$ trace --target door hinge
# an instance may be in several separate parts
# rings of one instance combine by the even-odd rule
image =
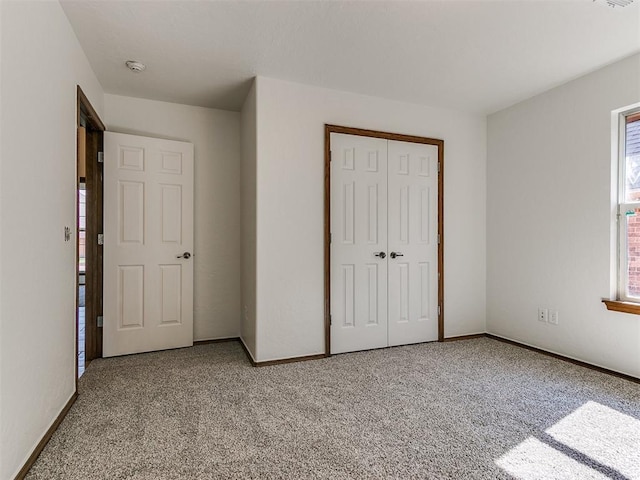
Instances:
[[[441,164],[439,161],[437,164],[437,170],[439,174],[441,170]]]
[[[332,316],[333,315],[329,314],[329,322],[331,326],[332,324]]]
[[[103,316],[97,316],[97,327],[103,327]]]
[[[440,234],[438,234],[437,237],[437,243],[440,244],[441,238]]]
[[[332,241],[332,233],[330,233],[329,238],[330,242],[329,242],[331,245]]]
[[[438,313],[438,316],[442,315],[441,314],[441,308],[439,304],[437,309]]]
[[[104,245],[104,234],[98,234],[97,237],[97,244],[100,245]]]
[[[329,154],[329,160],[331,163],[332,159],[332,151],[330,151]]]
[[[98,152],[97,157],[98,164],[99,163],[104,163],[104,152]]]

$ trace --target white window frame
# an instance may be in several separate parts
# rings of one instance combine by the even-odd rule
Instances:
[[[620,112],[617,116],[617,165],[618,179],[617,218],[618,228],[617,251],[617,299],[626,302],[640,303],[640,296],[635,297],[627,295],[629,282],[627,260],[627,212],[632,211],[637,211],[640,216],[640,200],[633,202],[627,202],[626,197],[626,131],[627,117],[640,113],[640,105],[635,105]]]

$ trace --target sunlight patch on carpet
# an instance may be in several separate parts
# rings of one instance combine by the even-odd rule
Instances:
[[[592,459],[617,471],[629,479],[640,479],[640,420],[595,402],[591,401],[586,403],[569,415],[565,417],[550,428],[546,432],[556,440],[586,455]]]
[[[524,441],[497,460],[496,464],[511,475],[520,480],[572,480],[576,479],[587,480],[604,480],[610,478],[605,475],[573,459],[561,452],[533,437],[530,437]]]
[[[640,420],[593,401],[589,401],[547,429],[545,433],[570,451],[574,451],[628,479],[640,480]],[[534,437],[530,437],[496,460],[496,464],[511,475],[520,480],[565,479],[606,479],[608,476],[586,464],[571,457],[556,448]]]

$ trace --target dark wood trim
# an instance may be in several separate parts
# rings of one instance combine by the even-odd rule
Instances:
[[[444,142],[443,140],[435,139],[424,137],[386,132],[357,128],[326,124],[325,127],[325,132],[334,133],[338,133],[361,136],[385,139],[411,143],[417,143],[443,146]]]
[[[640,315],[640,304],[638,303],[621,301],[617,300],[609,300],[603,299],[602,301],[606,306],[607,310],[631,314]]]
[[[86,96],[79,85],[77,85],[77,111],[78,127],[81,114],[82,112],[87,119],[89,124],[88,127],[94,130],[105,131],[106,129],[104,124]]]
[[[278,365],[305,361],[322,359],[327,358],[327,354],[316,354],[314,355],[310,355],[283,359],[266,361],[258,362],[252,362],[254,366],[259,367]]]
[[[330,133],[337,133],[370,137],[412,143],[434,145],[438,147],[438,160],[440,168],[438,174],[438,233],[440,241],[438,245],[438,305],[440,309],[438,320],[438,341],[444,341],[444,194],[444,140],[437,139],[349,127],[325,124],[324,161],[324,273],[324,302],[325,342],[325,355],[330,357],[330,333],[331,329],[330,320],[330,261],[330,230],[331,226],[330,210],[331,206],[330,199],[330,164],[331,160],[330,141]]]
[[[618,372],[602,367],[597,366],[586,362],[574,359],[558,354],[554,353],[535,347],[487,333],[484,336],[491,339],[523,348],[529,350],[557,359],[593,370],[627,380],[635,383],[640,384],[640,378]]]
[[[451,337],[447,337],[439,341],[446,342],[451,342],[465,340],[469,340],[474,339],[483,338],[487,335],[485,333],[482,333],[478,334],[474,334]]]
[[[239,336],[236,340],[239,342],[246,355],[248,360],[253,367],[261,367],[279,365],[319,359],[326,358],[329,356],[325,354],[317,354],[283,359],[273,360],[258,362],[254,360],[252,356],[244,342]],[[227,339],[223,339],[223,341]]]
[[[212,344],[229,342],[240,341],[240,337],[231,337],[227,338],[204,340],[193,341],[193,346]]]
[[[249,351],[242,338],[240,337],[238,340],[248,359],[252,366],[257,366],[257,365],[250,352]]]
[[[382,350],[389,350],[415,346],[421,345],[425,345],[431,343],[436,343],[440,341],[426,341],[424,342],[419,342],[407,344],[386,346],[380,347],[370,348],[356,351],[348,352],[344,352],[331,355],[326,355],[326,357],[331,357],[339,355],[346,355],[357,354],[365,352],[377,351]],[[484,336],[484,334],[481,335]]]
[[[331,227],[330,198],[331,187],[330,176],[330,164],[331,160],[330,141],[330,135],[333,130],[330,125],[325,125],[324,158],[324,222],[324,297],[325,339],[325,355],[330,355],[331,347],[330,289],[331,267],[330,231]]]
[[[86,243],[85,252],[86,256],[85,265],[85,329],[86,343],[85,358],[87,363],[94,359],[102,356],[101,328],[97,326],[96,319],[102,312],[102,255],[103,247],[97,244],[97,235],[103,232],[102,225],[102,168],[96,159],[97,152],[102,151],[102,132],[89,130],[87,139],[86,190]]]
[[[101,294],[102,290],[101,259],[102,247],[97,244],[97,235],[102,232],[101,211],[101,166],[97,163],[96,156],[102,147],[102,132],[87,129],[87,137],[86,180],[85,184],[86,192],[86,235],[85,258],[85,361],[87,365],[92,359],[101,357],[101,342],[99,338],[99,328],[96,323],[97,316],[101,314]]]
[[[102,256],[103,247],[97,245],[97,234],[103,232],[102,221],[103,208],[102,175],[102,165],[97,163],[97,153],[103,151],[103,139],[105,126],[79,85],[77,85],[77,127],[86,122],[84,126],[86,134],[85,153],[86,176],[85,180],[86,194],[86,210],[87,216],[85,253],[86,257],[85,270],[85,369],[91,360],[102,356],[102,328],[97,326],[95,322],[98,315],[102,315],[102,277],[103,273]],[[76,364],[77,360],[77,327],[76,329]],[[76,367],[76,392],[77,390],[77,365]],[[78,271],[76,258],[76,276]]]
[[[444,316],[445,312],[444,297],[444,170],[445,166],[444,157],[444,141],[438,140],[438,160],[439,164],[438,179],[438,237],[439,241],[438,246],[438,305],[440,310],[438,317],[438,341],[442,342],[444,339]]]
[[[58,416],[46,432],[14,479],[16,480],[20,480],[24,479],[42,451],[55,432],[62,421],[66,416],[68,412],[77,399],[77,393],[75,391]]]

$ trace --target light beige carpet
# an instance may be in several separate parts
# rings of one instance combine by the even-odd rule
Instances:
[[[260,368],[251,367],[237,342],[198,346],[193,348],[94,361],[80,380],[78,400],[26,478],[47,480],[186,479],[386,479],[555,479],[640,479],[640,385],[510,345],[485,338],[447,343],[433,343],[341,355],[322,360]]]

